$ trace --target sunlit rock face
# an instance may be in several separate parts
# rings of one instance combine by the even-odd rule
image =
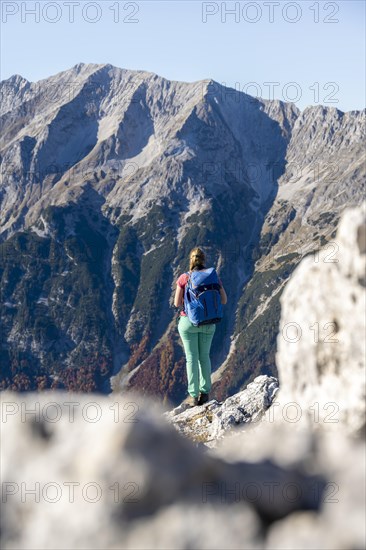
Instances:
[[[294,401],[303,415],[311,422],[338,431],[341,426],[351,434],[365,429],[365,405],[366,317],[365,313],[366,297],[366,202],[360,207],[347,209],[343,215],[331,247],[325,247],[317,254],[306,257],[295,271],[281,297],[281,320],[279,329],[276,361],[281,389],[278,395],[279,402]],[[292,416],[298,414],[293,409]]]

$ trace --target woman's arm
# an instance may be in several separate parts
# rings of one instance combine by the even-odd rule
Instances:
[[[227,296],[225,290],[223,286],[221,286],[220,291],[221,301],[224,306],[227,302]]]
[[[174,305],[175,307],[179,307],[183,305],[184,303],[184,289],[177,285],[174,300]]]

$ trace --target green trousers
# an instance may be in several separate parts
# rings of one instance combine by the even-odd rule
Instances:
[[[182,340],[185,352],[186,360],[186,367],[188,383],[188,393],[194,397],[198,397],[199,392],[205,393],[209,393],[211,386],[211,363],[209,355],[212,341],[216,328],[216,324],[209,324],[196,327],[189,320],[187,316],[181,316],[178,323],[178,330]]]

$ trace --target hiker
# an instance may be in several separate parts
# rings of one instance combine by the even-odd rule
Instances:
[[[186,367],[188,383],[188,392],[189,396],[186,402],[190,406],[202,405],[209,400],[209,392],[211,388],[211,372],[210,349],[212,341],[216,328],[216,321],[198,326],[195,326],[190,320],[187,313],[184,300],[186,287],[189,277],[193,272],[204,270],[208,272],[213,270],[218,281],[221,304],[227,304],[227,296],[222,284],[221,280],[216,274],[215,270],[206,269],[205,264],[206,260],[204,252],[199,248],[195,248],[191,250],[189,257],[189,272],[181,274],[176,282],[177,286],[175,294],[174,303],[174,307],[182,307],[179,318],[178,325],[178,330],[183,343],[186,359]]]

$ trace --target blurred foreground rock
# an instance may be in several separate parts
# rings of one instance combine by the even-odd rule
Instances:
[[[317,510],[325,483],[324,477],[302,472],[296,468],[283,468],[268,460],[253,463],[242,461],[232,464],[197,448],[164,420],[159,405],[134,396],[114,402],[110,399],[87,395],[74,395],[48,392],[24,396],[6,392],[2,396],[2,463],[3,483],[2,526],[2,547],[18,549],[33,548],[46,549],[55,548],[208,548],[262,548],[262,526],[284,517],[294,510]],[[213,526],[220,524],[219,533]],[[314,495],[313,486],[319,489]]]
[[[350,434],[365,430],[365,412],[366,310],[366,202],[360,207],[346,209],[341,219],[335,239],[316,254],[307,256],[295,270],[281,297],[281,318],[278,336],[276,361],[281,389],[275,398],[284,407],[290,402],[295,402],[297,406],[292,408],[292,416],[301,415],[303,420],[314,428],[344,430]]]

